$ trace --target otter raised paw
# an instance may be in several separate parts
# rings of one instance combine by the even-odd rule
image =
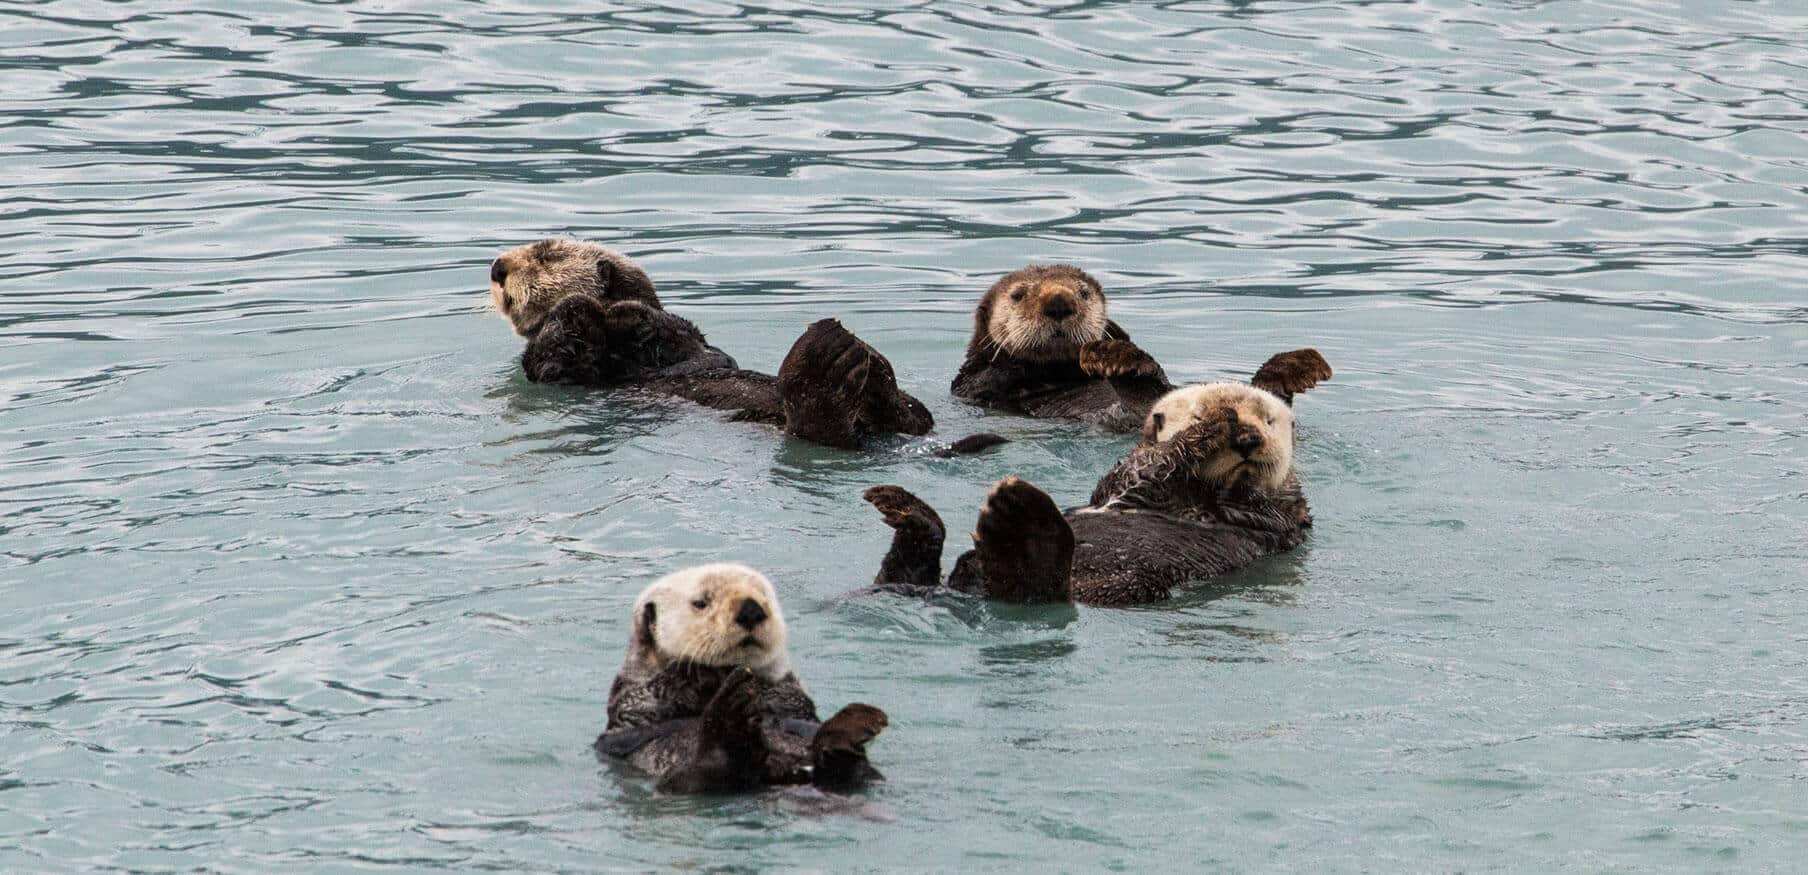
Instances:
[[[1275,354],[1256,373],[1251,381],[1252,386],[1269,392],[1290,405],[1295,394],[1311,389],[1321,381],[1330,379],[1333,375],[1332,367],[1316,349],[1306,348]]]

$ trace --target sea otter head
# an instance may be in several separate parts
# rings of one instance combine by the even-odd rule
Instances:
[[[773,586],[763,575],[742,564],[710,564],[677,571],[651,584],[637,599],[631,657],[640,659],[655,671],[673,662],[687,662],[710,667],[745,666],[768,680],[779,680],[791,672],[786,645],[786,626]]]
[[[640,300],[657,309],[661,306],[654,285],[646,273],[627,256],[597,244],[571,240],[549,239],[511,249],[498,256],[490,265],[490,293],[495,310],[510,321],[517,335],[533,336],[557,302],[572,294],[587,294],[608,301]]]
[[[1145,421],[1140,445],[1148,446],[1167,441],[1197,423],[1210,420],[1224,423],[1227,431],[1206,458],[1189,460],[1193,471],[1206,482],[1227,485],[1245,484],[1261,492],[1279,488],[1293,471],[1294,417],[1288,405],[1271,393],[1240,383],[1214,383],[1182,387],[1165,394],[1152,408]]]
[[[976,311],[973,345],[988,344],[1011,356],[1038,362],[1076,360],[1082,344],[1105,338],[1108,321],[1106,300],[1101,285],[1087,273],[1070,265],[1033,265],[1013,272],[1000,279],[985,293]]]

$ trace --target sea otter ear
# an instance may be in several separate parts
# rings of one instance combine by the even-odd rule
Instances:
[[[598,286],[599,291],[605,299],[609,298],[609,290],[616,273],[616,269],[610,258],[605,256],[597,259],[596,263]]]
[[[1142,434],[1143,444],[1154,444],[1161,429],[1165,423],[1165,414],[1158,412],[1153,412],[1146,418]]]
[[[644,607],[637,621],[637,636],[640,644],[644,649],[651,650],[656,649],[657,643],[655,631],[656,627],[657,614],[656,603],[648,602]]]

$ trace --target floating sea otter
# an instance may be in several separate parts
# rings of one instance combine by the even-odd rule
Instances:
[[[1136,431],[1153,403],[1172,388],[1160,365],[1130,340],[1128,333],[1108,318],[1106,297],[1100,284],[1086,272],[1068,265],[1035,265],[1010,273],[990,287],[975,310],[973,330],[961,368],[950,387],[956,396],[993,409],[1035,417],[1077,419],[1122,432]]]
[[[1300,544],[1313,520],[1293,465],[1294,422],[1289,403],[1293,395],[1332,375],[1319,353],[1309,349],[1280,354],[1266,362],[1251,385],[1221,383],[1184,387],[1162,397],[1147,415],[1140,443],[1099,482],[1088,505],[1062,513],[1045,493],[1015,476],[997,483],[982,508],[973,534],[974,548],[958,558],[946,586],[999,600],[1023,603],[1074,601],[1094,605],[1128,605],[1167,599],[1175,585],[1221,574]],[[895,532],[875,584],[921,591],[941,586],[940,564],[945,528],[934,510],[903,488],[888,485],[868,489],[865,495]]]
[[[606,731],[594,742],[598,753],[625,761],[653,776],[662,791],[682,793],[743,791],[763,786],[810,784],[826,790],[844,791],[883,777],[868,763],[864,747],[888,725],[885,712],[865,704],[849,704],[823,724],[791,666],[786,646],[786,626],[772,585],[764,576],[742,565],[716,564],[681,570],[652,583],[637,599],[628,653],[610,689]]]
[[[897,433],[923,436],[933,427],[933,417],[920,401],[899,389],[889,361],[833,319],[815,321],[792,346],[776,377],[739,368],[732,357],[709,344],[694,324],[663,309],[650,277],[625,255],[590,242],[545,240],[506,251],[491,264],[490,289],[494,306],[528,342],[521,363],[530,381],[603,387],[640,386],[734,413],[733,419],[779,425],[789,434],[832,447],[855,447],[867,436]],[[968,439],[956,447],[982,448],[998,441]]]

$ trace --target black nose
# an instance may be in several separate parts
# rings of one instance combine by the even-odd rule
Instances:
[[[745,629],[752,630],[767,619],[768,615],[765,609],[756,601],[752,599],[744,599],[737,610],[734,621]]]
[[[1264,441],[1260,433],[1252,429],[1239,429],[1231,436],[1231,443],[1234,448],[1246,457],[1263,446]]]
[[[506,266],[498,259],[493,261],[490,270],[490,278],[492,282],[500,284],[505,281],[508,271]]]
[[[1075,311],[1072,301],[1066,295],[1059,295],[1048,300],[1043,304],[1042,311],[1043,315],[1050,319],[1058,321],[1063,320],[1072,315]]]

